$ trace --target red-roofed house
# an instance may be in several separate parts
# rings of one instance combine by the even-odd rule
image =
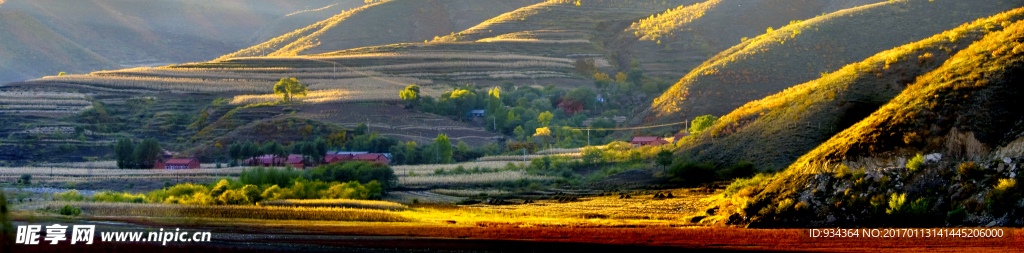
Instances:
[[[681,132],[683,133],[679,133],[675,135],[674,134],[673,140],[673,144],[677,143],[683,138],[687,136],[690,136],[690,133],[686,132]]]
[[[158,160],[155,165],[153,169],[200,169],[201,165],[198,159],[192,158],[180,158],[178,159],[170,159],[166,161],[162,161]]]
[[[245,163],[249,165],[256,166],[262,166],[266,167],[275,166],[279,166],[292,165],[293,167],[300,168],[304,167],[302,155],[293,154],[286,157],[277,157],[273,155],[266,155],[246,160]]]
[[[633,137],[630,142],[634,147],[649,146],[657,146],[666,144],[670,143],[658,137],[647,137],[639,136],[637,137]]]
[[[387,165],[391,162],[390,161],[384,154],[372,153],[374,154],[360,154],[354,155],[354,156],[352,160],[356,161],[360,161],[376,163]]]
[[[327,154],[324,159],[324,163],[329,164],[343,162],[350,161],[354,159],[355,155],[351,154]]]

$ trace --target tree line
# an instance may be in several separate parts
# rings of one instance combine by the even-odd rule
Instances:
[[[123,169],[149,169],[154,167],[162,152],[159,142],[154,138],[147,138],[137,145],[131,140],[127,138],[120,138],[115,145],[115,154],[117,167]]]

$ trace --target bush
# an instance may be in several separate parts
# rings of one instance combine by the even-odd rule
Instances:
[[[697,185],[712,182],[717,180],[717,174],[713,166],[708,163],[699,163],[686,162],[682,163],[676,163],[669,169],[668,173],[672,182],[677,182],[686,185]]]
[[[92,198],[93,201],[98,202],[126,203],[144,203],[146,199],[146,195],[140,194],[135,195],[128,193],[121,193],[105,191],[94,194]]]
[[[81,214],[81,210],[80,208],[68,205],[64,205],[63,207],[58,210],[58,213],[62,215],[75,216],[79,215]]]
[[[344,182],[357,181],[362,184],[366,184],[372,181],[377,181],[383,189],[389,189],[397,187],[398,181],[397,177],[392,169],[388,166],[374,163],[358,162],[347,162],[349,163],[333,164],[318,167],[308,172],[305,178],[309,180],[317,180],[329,182]]]
[[[725,178],[743,178],[750,177],[756,173],[757,171],[753,163],[742,161],[724,171],[722,176]]]
[[[1016,207],[1022,196],[1021,190],[1015,179],[999,179],[998,183],[988,194],[985,201],[989,207],[997,216],[1003,214]]]
[[[737,179],[730,184],[726,189],[724,193],[725,196],[730,196],[738,192],[743,189],[753,186],[760,188],[767,184],[774,176],[770,174],[766,174],[762,173],[750,178],[743,178]]]
[[[85,197],[80,194],[77,190],[70,190],[72,191],[68,191],[59,193],[54,193],[53,197],[54,197],[55,200],[62,201],[81,201],[85,200]]]
[[[906,167],[912,172],[916,172],[920,169],[924,162],[924,158],[921,154],[917,154],[916,156],[912,158],[906,163]]]
[[[981,176],[983,171],[981,167],[973,162],[967,162],[959,165],[957,169],[957,173],[965,179],[969,179],[974,178]]]
[[[25,174],[21,175],[17,182],[20,184],[24,184],[27,185],[31,184],[31,180],[32,176],[29,174]]]
[[[291,185],[293,180],[302,176],[302,173],[291,168],[282,169],[266,168],[257,168],[251,169],[243,170],[239,176],[239,180],[242,184],[261,185],[278,185],[286,187]]]

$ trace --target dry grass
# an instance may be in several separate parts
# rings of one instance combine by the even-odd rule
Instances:
[[[505,156],[488,156],[479,158],[476,160],[482,162],[491,161],[500,161],[517,162],[521,162],[525,159],[523,155],[507,155]],[[582,153],[560,153],[558,154],[547,155],[539,154],[529,155],[525,155],[526,163],[536,158],[541,158],[545,156],[564,156],[574,158],[580,158]]]
[[[451,189],[434,189],[429,191],[438,194],[451,196],[462,197],[470,197],[491,196],[489,197],[497,196],[508,195],[512,193],[512,192],[502,190],[484,189],[480,189],[476,190],[472,189],[459,190]]]
[[[206,206],[163,204],[108,203],[67,202],[54,202],[46,205],[48,209],[58,209],[65,205],[79,206],[85,214],[96,216],[133,216],[171,218],[189,218],[193,217],[216,218],[252,219],[281,220],[312,220],[337,221],[403,222],[411,220],[393,212],[389,211],[332,207],[288,207],[266,206]]]
[[[341,199],[314,199],[306,200],[288,199],[286,200],[282,200],[264,201],[259,203],[260,206],[272,206],[295,207],[339,207],[388,210],[394,211],[399,210],[403,210],[407,207],[398,203],[385,201],[365,200]]]

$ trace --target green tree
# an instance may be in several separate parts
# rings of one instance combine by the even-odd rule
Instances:
[[[264,143],[262,149],[261,153],[275,156],[276,157],[287,157],[288,153],[285,149],[283,145],[275,141],[269,141],[271,142]]]
[[[546,126],[550,125],[551,121],[554,117],[554,115],[549,111],[547,111],[542,113],[538,115],[538,120],[542,126]]]
[[[447,135],[443,134],[439,134],[435,140],[434,145],[437,150],[437,155],[440,163],[445,164],[451,163],[453,155],[452,145]]]
[[[122,169],[134,167],[133,162],[134,160],[132,156],[135,148],[133,143],[130,139],[126,138],[120,138],[115,145],[115,152],[117,167]]]
[[[13,252],[11,249],[11,245],[15,240],[16,231],[15,231],[10,218],[10,209],[8,205],[8,201],[6,197],[6,193],[0,190],[0,239],[4,243],[0,243],[0,249],[4,252]]]
[[[668,166],[672,164],[673,160],[673,153],[669,150],[665,149],[658,152],[656,158],[656,162],[657,164],[662,166],[663,170]]]
[[[690,133],[695,135],[700,133],[706,129],[710,127],[716,122],[718,118],[712,115],[705,115],[697,117],[693,120],[690,129]]]
[[[162,152],[159,142],[154,138],[147,138],[136,147],[133,153],[135,168],[140,168],[144,169],[153,168],[155,164]]]
[[[326,141],[327,140],[325,140],[321,138],[317,138],[312,142],[315,152],[315,154],[313,154],[313,158],[314,158],[316,162],[314,163],[317,164],[322,163],[325,157],[329,147]]]
[[[414,84],[406,87],[404,90],[400,91],[400,98],[407,102],[410,107],[413,107],[417,106],[420,99],[420,87]]]
[[[357,135],[363,135],[367,133],[368,128],[366,124],[364,123],[359,123],[361,124],[357,125],[353,131],[353,135],[359,136]]]
[[[242,153],[243,145],[240,143],[235,143],[231,144],[228,149],[228,154],[231,159],[237,163],[237,161],[242,159]]]
[[[526,136],[526,132],[524,128],[521,126],[517,126],[514,130],[513,132],[517,140],[524,140]]]
[[[274,95],[282,95],[282,101],[287,102],[285,103],[291,102],[292,97],[302,97],[306,96],[307,92],[306,86],[302,84],[295,78],[282,78],[274,87]]]

